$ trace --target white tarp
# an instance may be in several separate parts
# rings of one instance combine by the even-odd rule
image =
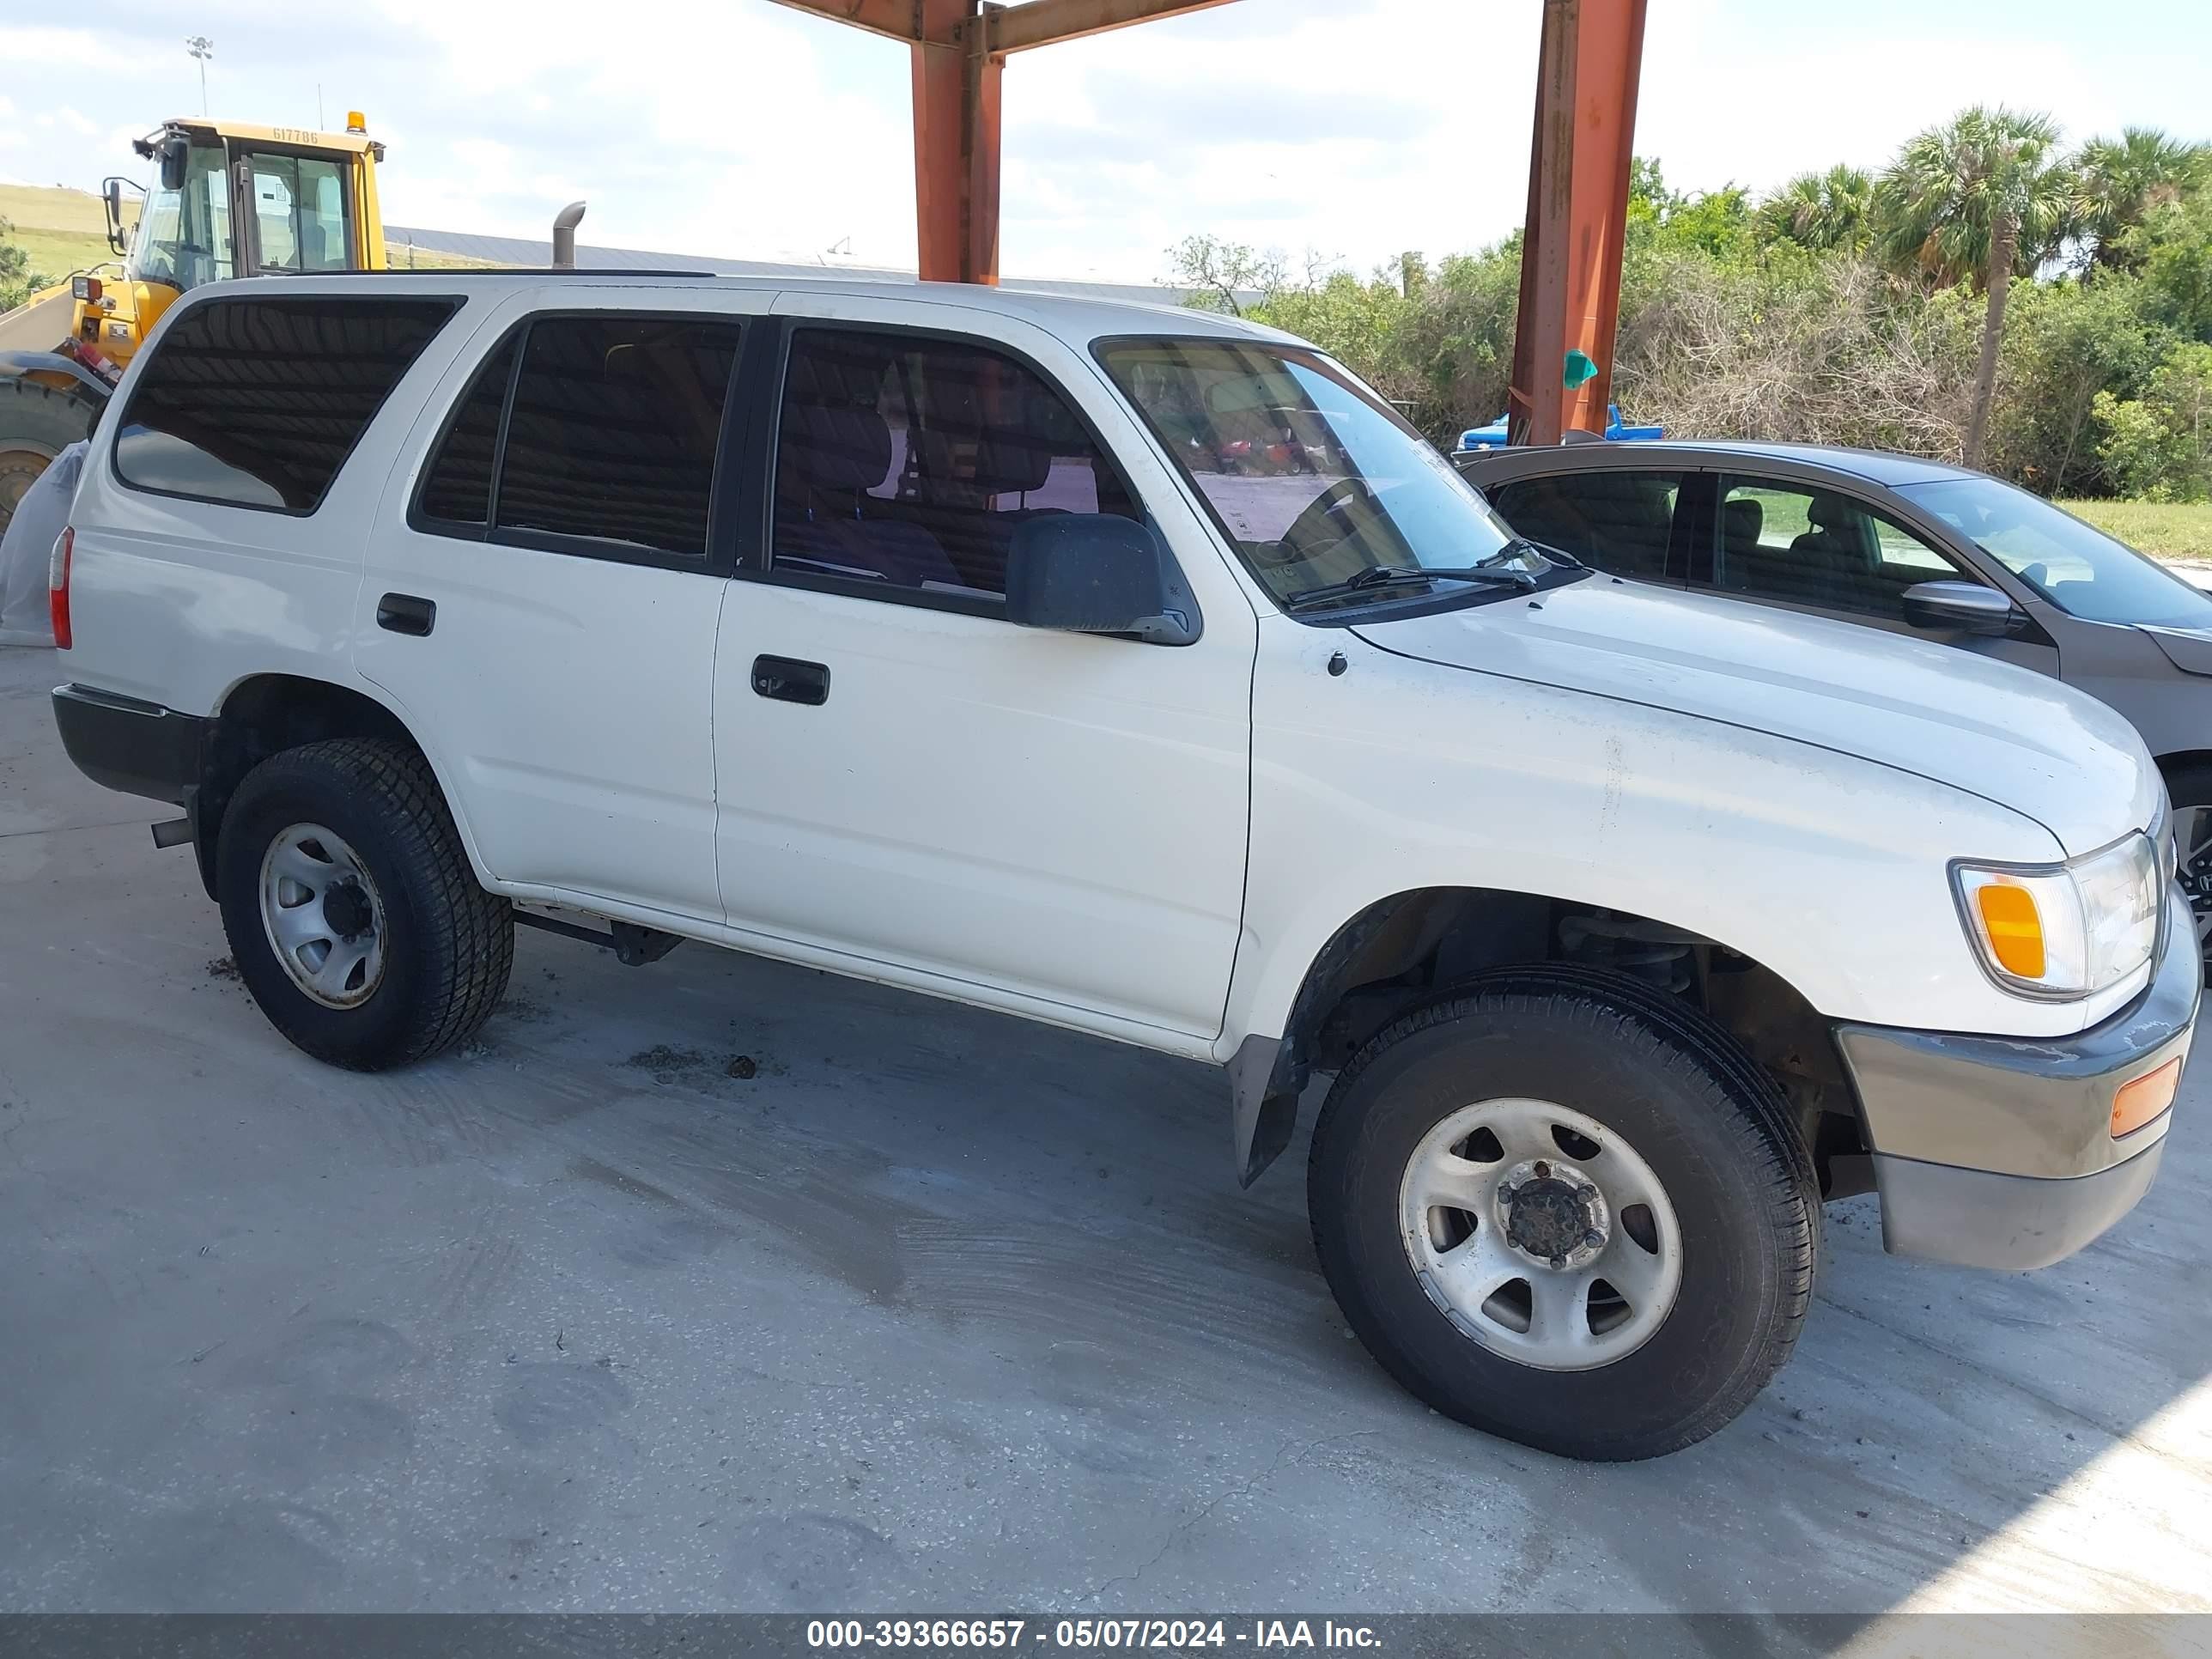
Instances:
[[[52,547],[67,524],[88,442],[78,441],[66,447],[23,495],[0,542],[0,646],[52,646],[48,577]]]

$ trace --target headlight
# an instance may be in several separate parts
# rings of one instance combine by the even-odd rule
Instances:
[[[2163,887],[2160,849],[2152,836],[2136,832],[2102,850],[2058,865],[2035,866],[1954,864],[1953,876],[1964,921],[1988,970],[2001,984],[2027,995],[2072,999],[2092,994],[2128,978],[2151,958],[2158,939]]]

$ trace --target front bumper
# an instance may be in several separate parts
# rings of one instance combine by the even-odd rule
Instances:
[[[2203,967],[2192,920],[2178,891],[2169,891],[2164,936],[2150,982],[2133,1003],[2096,1027],[2070,1038],[2010,1039],[1843,1024],[1835,1036],[1858,1101],[1881,1197],[1885,1247],[1893,1253],[1958,1265],[2018,1270],[2045,1267],[2085,1247],[2133,1207],[2154,1180],[2172,1110],[2117,1139],[2111,1133],[2113,1097],[2121,1086],[2188,1054],[2202,991]]]

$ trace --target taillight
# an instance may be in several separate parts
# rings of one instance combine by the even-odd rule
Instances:
[[[50,558],[49,576],[51,622],[56,646],[61,649],[70,649],[73,642],[70,606],[70,587],[73,553],[74,527],[66,527],[53,544]]]

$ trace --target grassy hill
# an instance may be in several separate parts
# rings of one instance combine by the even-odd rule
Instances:
[[[2212,503],[2164,502],[2110,500],[2075,500],[2058,503],[2066,510],[2142,550],[2158,557],[2200,563],[2212,563]]]
[[[14,226],[9,240],[26,249],[34,271],[55,280],[112,258],[106,241],[104,207],[97,195],[64,188],[0,185],[0,218]]]
[[[64,188],[0,185],[0,217],[14,226],[9,240],[27,249],[34,271],[53,281],[112,258],[106,240],[104,205],[95,194]],[[387,242],[387,261],[396,268],[441,269],[489,265],[491,262],[429,252]],[[136,210],[126,202],[126,225]]]

